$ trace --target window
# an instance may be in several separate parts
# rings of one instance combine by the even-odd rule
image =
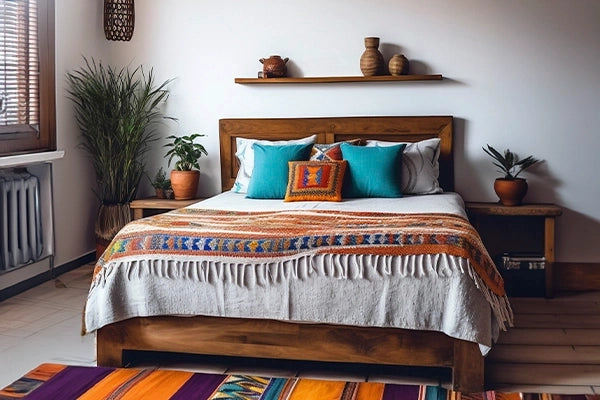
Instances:
[[[55,101],[54,36],[54,0],[0,0],[0,155],[45,151],[55,149]]]

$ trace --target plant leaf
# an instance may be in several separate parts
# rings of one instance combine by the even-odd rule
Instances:
[[[127,203],[135,198],[140,180],[145,174],[145,154],[149,151],[151,143],[157,139],[156,126],[164,117],[160,108],[167,99],[169,91],[165,88],[171,81],[170,79],[156,86],[152,69],[146,75],[141,65],[132,70],[128,68],[117,69],[84,57],[84,64],[80,69],[67,73],[67,93],[75,108],[75,118],[81,133],[80,146],[89,156],[96,174],[97,189],[94,191],[103,204],[114,204]]]

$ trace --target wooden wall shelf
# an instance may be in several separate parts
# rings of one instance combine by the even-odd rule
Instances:
[[[406,81],[417,81],[438,80],[442,80],[443,78],[441,74],[426,75],[416,75],[404,75],[394,76],[390,75],[372,76],[349,76],[327,77],[305,77],[265,78],[235,78],[235,83],[242,84],[285,84],[318,83],[333,83],[356,82],[383,82]]]

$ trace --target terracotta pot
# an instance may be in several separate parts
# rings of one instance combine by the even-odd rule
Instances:
[[[171,185],[174,192],[174,196],[176,200],[187,200],[196,198],[199,180],[200,171],[196,170],[188,171],[184,171],[172,170],[170,174]]]
[[[520,205],[529,188],[526,180],[521,178],[511,179],[497,178],[494,183],[494,189],[500,200],[500,203],[507,206],[513,206]]]
[[[155,188],[156,197],[159,199],[164,199],[166,198],[165,193],[165,189]]]
[[[272,78],[285,77],[287,73],[287,68],[286,64],[290,58],[286,58],[282,59],[279,55],[273,55],[266,59],[262,58],[258,60],[263,64],[263,77],[268,78]]]

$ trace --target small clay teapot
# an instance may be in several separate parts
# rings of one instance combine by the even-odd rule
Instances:
[[[262,58],[258,60],[263,64],[263,78],[272,78],[285,77],[287,72],[286,64],[290,58],[286,58],[282,59],[279,55],[273,55],[268,58]]]

